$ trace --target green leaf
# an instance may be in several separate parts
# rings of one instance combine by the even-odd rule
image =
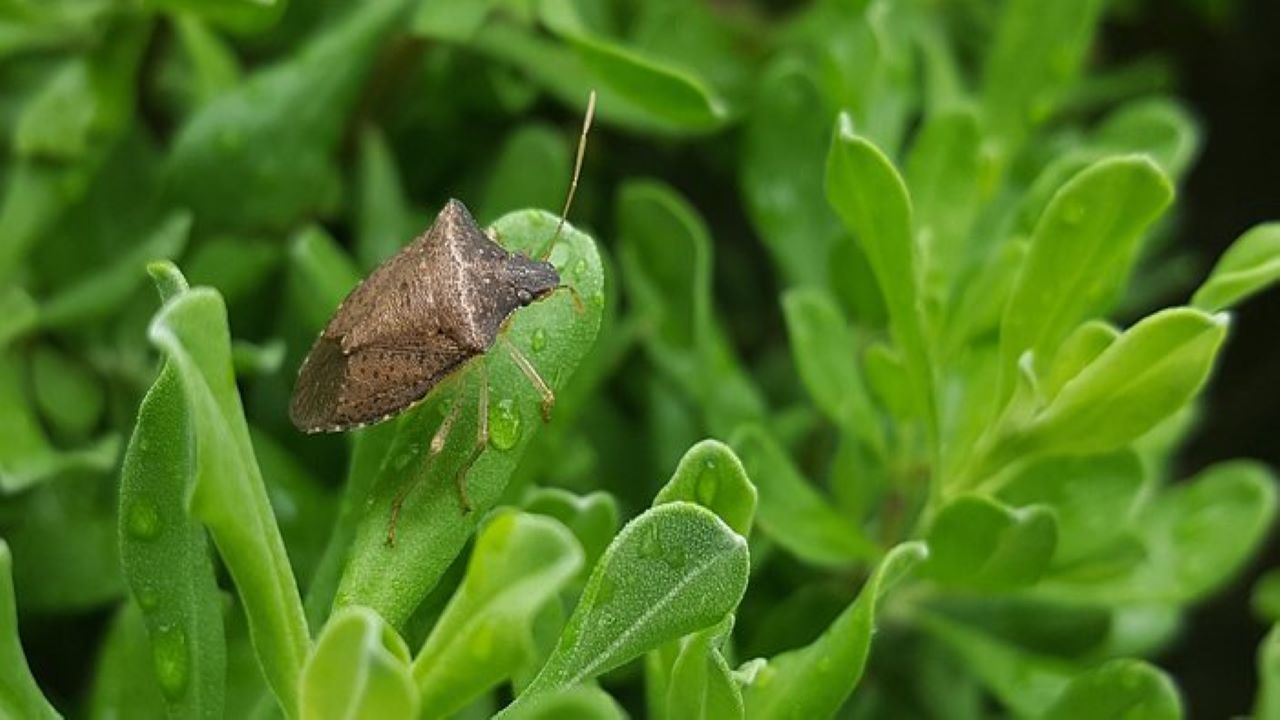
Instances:
[[[59,436],[81,439],[87,436],[97,427],[104,411],[105,393],[100,379],[87,368],[49,345],[41,344],[32,351],[30,379],[35,402],[43,416]]]
[[[234,87],[240,82],[242,74],[236,55],[230,46],[203,22],[194,15],[179,15],[174,22],[178,39],[191,67],[191,98],[195,107],[206,105],[218,96]],[[285,0],[278,0],[277,7],[283,7]]]
[[[613,41],[588,28],[574,0],[544,0],[538,4],[539,19],[553,32],[571,45],[587,70],[602,88],[609,90],[646,112],[674,127],[694,131],[714,130],[728,119],[729,111],[724,100],[699,77],[669,63],[660,55],[651,56]]]
[[[1239,237],[1221,257],[1206,281],[1195,293],[1191,304],[1207,311],[1218,311],[1232,307],[1280,280],[1280,223],[1269,223],[1254,227]]]
[[[817,639],[805,646],[774,657],[761,669],[746,690],[744,697],[747,718],[797,718],[833,716],[853,691],[862,676],[870,650],[878,600],[929,555],[929,549],[921,541],[897,545],[886,554],[855,599]]]
[[[14,285],[0,292],[0,350],[2,350],[13,340],[21,337],[37,324],[38,318],[38,309],[35,301],[20,286]]]
[[[973,111],[965,109],[942,112],[929,116],[917,135],[906,161],[906,179],[914,211],[916,237],[920,247],[920,271],[925,299],[931,303],[942,303],[948,299],[947,291],[965,265],[968,235],[983,200],[994,192],[992,188],[984,187],[978,120]]]
[[[691,447],[681,459],[670,480],[657,493],[653,502],[654,506],[675,501],[684,501],[701,505],[715,513],[735,532],[744,537],[749,536],[756,508],[757,493],[741,462],[729,447],[716,440],[704,440]]]
[[[222,618],[221,598],[203,527],[187,515],[186,502],[192,471],[190,464],[191,438],[181,380],[171,363],[166,363],[139,408],[138,419],[124,459],[120,483],[119,537],[122,570],[145,621],[152,651],[154,672],[169,711],[177,716],[217,718],[223,717],[226,657]]]
[[[319,227],[309,226],[301,231],[291,240],[289,252],[290,271],[287,292],[305,324],[305,336],[308,343],[327,323],[329,318],[344,298],[360,282],[360,276],[354,263],[332,237]]]
[[[559,488],[532,488],[525,496],[521,506],[527,512],[555,518],[571,530],[584,550],[584,571],[594,567],[616,533],[619,525],[619,512],[617,500],[609,492],[599,491],[580,496]]]
[[[424,705],[435,715],[448,716],[499,683],[510,678],[534,653],[533,626],[536,614],[579,572],[584,558],[582,549],[564,525],[547,517],[499,509],[480,531],[464,578],[412,664],[412,673]]]
[[[428,403],[398,420],[396,433],[362,514],[335,604],[362,604],[373,608],[394,625],[403,624],[459,553],[485,511],[497,503],[524,450],[540,426],[541,397],[500,344],[478,361],[488,368],[490,442],[465,475],[473,510],[465,514],[460,507],[454,475],[475,444],[478,381],[486,374],[471,366],[447,382],[453,386],[431,395]],[[583,302],[581,312],[568,292],[558,292],[515,313],[506,326],[505,337],[523,352],[554,392],[563,388],[596,339],[604,300],[602,263],[593,239],[566,224],[549,259],[559,268],[562,280],[574,286]],[[504,216],[492,226],[500,242],[513,251],[537,252],[553,234],[559,219],[543,211],[521,211]],[[453,391],[453,401],[462,403],[451,438],[435,461],[427,463],[424,438],[431,438],[441,417],[441,398]],[[400,514],[395,547],[386,546],[392,502],[407,483],[416,483]]]
[[[732,623],[726,622],[724,631],[719,633],[719,626],[707,629],[689,636],[680,642],[679,652],[671,669],[666,705],[666,717],[715,720],[744,718],[744,708],[741,690],[718,646]]]
[[[843,231],[830,206],[824,201],[822,183],[823,162],[830,143],[828,115],[814,110],[825,102],[813,72],[797,58],[785,54],[765,69],[758,86],[758,99],[746,120],[744,153],[740,173],[746,209],[784,278],[790,285],[826,286],[831,268],[832,252]]]
[[[152,718],[166,718],[166,705],[153,669],[153,654],[142,615],[135,603],[123,603],[112,618],[100,647],[88,703],[89,707],[88,717],[94,720],[112,720],[125,717]]]
[[[1280,623],[1280,569],[1272,569],[1263,573],[1254,584],[1251,593],[1250,605],[1255,618],[1265,623]]]
[[[1129,156],[1102,160],[1076,175],[1057,192],[1035,227],[1028,254],[1008,302],[1001,327],[1002,397],[1012,390],[1014,365],[1023,352],[1031,350],[1038,363],[1052,356],[1065,337],[1083,321],[1106,310],[1115,293],[1127,281],[1143,233],[1171,202],[1173,190],[1163,172],[1149,158]]]
[[[509,720],[559,720],[563,718],[573,718],[577,720],[623,720],[628,717],[614,699],[592,682],[551,692],[510,708],[502,715]]]
[[[360,607],[347,607],[337,612],[326,625],[303,669],[299,682],[299,717],[305,720],[377,720],[381,718],[412,718],[418,715],[419,701],[409,670],[409,653],[404,641],[371,610]]]
[[[550,658],[517,701],[517,707],[540,695],[577,684],[619,666],[664,643],[719,622],[736,607],[746,588],[749,563],[746,542],[712,513],[699,506],[677,501],[651,508],[624,527],[596,567]]]
[[[181,19],[191,16],[199,17],[211,23],[239,33],[251,33],[265,30],[277,22],[284,13],[289,0],[143,0],[143,7],[172,13]]]
[[[1177,690],[1171,678],[1161,670],[1141,660],[1118,659],[1109,661],[1074,678],[1048,710],[1041,717],[1045,720],[1073,720],[1077,718],[1089,718],[1099,720],[1178,720],[1184,716]]]
[[[202,226],[286,228],[309,213],[333,208],[338,190],[338,180],[332,157],[351,107],[383,37],[401,15],[405,0],[379,0],[354,6],[334,27],[320,34],[281,63],[253,73],[246,81],[199,108],[177,135],[167,162],[173,200],[191,208]],[[270,188],[267,192],[244,193],[246,187]]]
[[[11,570],[12,560],[8,545],[0,538],[0,710],[4,715],[19,718],[61,718],[59,714],[46,699],[30,673],[17,631],[18,621]]]
[[[357,227],[356,254],[363,268],[371,269],[393,255],[414,236],[421,226],[404,193],[395,159],[383,133],[375,127],[368,127],[361,133],[356,212]],[[436,3],[424,3],[423,7],[429,7]]]
[[[526,207],[559,212],[571,179],[573,159],[563,137],[555,130],[546,126],[529,124],[518,128],[511,133],[499,150],[475,216],[481,222],[490,222],[511,208]]]
[[[943,507],[926,534],[931,556],[924,571],[946,585],[983,590],[1005,590],[1034,585],[1045,572],[1054,554],[1058,538],[1058,528],[1054,513],[1044,506],[1032,506],[1014,509],[982,496],[969,495],[957,498]]]
[[[887,157],[869,141],[855,132],[852,119],[846,112],[839,116],[828,158],[826,176],[827,197],[848,230],[854,234],[866,254],[885,299],[893,337],[903,354],[911,383],[916,412],[932,437],[936,435],[937,425],[932,366],[922,324],[919,301],[917,248],[912,229],[912,212],[905,184]]]
[[[40,309],[40,323],[47,328],[60,328],[95,321],[116,311],[143,282],[145,264],[152,260],[176,258],[186,246],[192,222],[192,216],[183,210],[171,214],[141,242],[133,246],[108,267],[102,268],[44,302]]]
[[[519,13],[527,3],[522,0],[439,0],[420,4],[413,19],[412,31],[425,37],[455,42],[468,42],[479,32],[488,17],[498,9]]]
[[[1052,509],[1057,522],[1057,545],[1053,556],[1054,564],[1059,566],[1077,561],[1104,550],[1122,536],[1132,523],[1144,484],[1143,469],[1137,455],[1130,450],[1122,450],[1112,454],[1071,458],[1050,458],[1035,462],[1017,472],[999,492],[1000,499],[1017,507],[1035,505]]]
[[[879,556],[880,549],[803,477],[774,438],[758,426],[747,426],[736,432],[732,444],[740,455],[749,477],[754,478],[759,495],[758,522],[763,531],[785,549],[807,562],[823,566],[846,566]]]
[[[279,243],[234,236],[213,237],[201,243],[184,259],[184,266],[192,284],[212,287],[219,291],[229,305],[233,306],[272,280],[284,257],[284,249]]]
[[[1126,331],[1070,381],[1065,384],[1055,399],[1020,431],[1013,445],[1039,454],[1090,454],[1114,451],[1139,437],[1187,403],[1203,386],[1226,333],[1226,318],[1187,308],[1174,308],[1148,316]]]
[[[1274,625],[1259,647],[1257,655],[1259,688],[1254,707],[1254,720],[1277,720],[1280,716],[1280,624]]]
[[[1209,594],[1235,576],[1258,549],[1275,519],[1277,506],[1275,477],[1266,467],[1248,460],[1215,464],[1189,481],[1165,490],[1137,520],[1147,557],[1125,574],[1094,585],[1071,584],[1054,589],[1067,599],[1115,604],[1183,604]]]
[[[624,185],[618,193],[617,217],[624,280],[636,312],[650,327],[644,338],[650,359],[702,408],[707,427],[713,435],[726,436],[742,422],[763,420],[764,400],[742,366],[713,312],[711,285],[711,239],[704,220],[688,202],[668,186],[654,181],[633,181]]]
[[[1100,0],[1012,0],[1003,5],[994,43],[986,59],[982,84],[984,112],[991,131],[1005,143],[1006,154],[1011,155],[1027,132],[1051,117],[1062,99],[1063,93],[1074,82],[1090,46],[1103,5]]]
[[[1049,401],[1056,397],[1065,385],[1074,378],[1108,348],[1121,334],[1116,328],[1105,321],[1093,320],[1083,323],[1067,336],[1051,360],[1045,357],[1049,367],[1039,379],[1039,389]]]
[[[882,421],[871,401],[858,361],[858,349],[852,333],[838,306],[828,294],[818,288],[802,288],[783,293],[782,302],[794,362],[812,400],[831,420],[841,426],[844,432],[856,435],[878,454],[884,454],[886,444]]]
[[[151,341],[166,354],[181,379],[195,443],[195,481],[189,497],[190,512],[208,528],[244,603],[254,647],[269,684],[287,714],[296,707],[297,681],[311,644],[296,583],[253,451],[232,371],[229,331],[224,303],[215,291],[198,287],[168,300],[157,314],[148,333]]]

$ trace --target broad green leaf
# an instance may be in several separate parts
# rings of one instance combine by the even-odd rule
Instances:
[[[1051,400],[1056,397],[1063,387],[1103,353],[1120,335],[1120,331],[1105,321],[1091,320],[1080,325],[1066,337],[1052,358],[1043,358],[1044,362],[1048,363],[1047,368],[1039,379],[1039,387],[1046,399]]]
[[[1146,157],[1128,156],[1099,161],[1075,176],[1058,191],[1035,226],[1029,252],[1007,305],[1001,327],[1002,397],[1012,389],[1014,364],[1024,351],[1031,350],[1038,362],[1053,355],[1064,338],[1081,322],[1104,311],[1116,290],[1127,281],[1143,233],[1171,202],[1173,190],[1162,171]]]
[[[1056,398],[1021,430],[1014,444],[1031,452],[1043,454],[1090,454],[1114,451],[1139,437],[1187,403],[1203,386],[1226,333],[1226,318],[1187,308],[1174,308],[1151,315],[1127,330],[1061,389]]]
[[[1254,716],[1256,720],[1277,720],[1280,716],[1280,625],[1273,625],[1272,629],[1264,639],[1257,652],[1258,675],[1259,687],[1254,707]]]
[[[575,0],[543,0],[538,4],[539,18],[552,32],[571,44],[584,66],[598,83],[638,107],[675,127],[695,131],[713,130],[728,119],[730,113],[725,101],[702,78],[668,63],[666,58],[656,54],[652,57],[637,49],[627,47],[604,36],[588,27]]]
[[[467,573],[412,664],[412,673],[424,705],[433,715],[448,716],[502,681],[509,679],[535,651],[533,633],[534,616],[577,574],[584,560],[582,548],[563,525],[547,517],[500,509],[481,529],[468,564]]]
[[[404,641],[371,610],[360,607],[347,607],[337,612],[326,625],[303,669],[299,682],[299,717],[303,720],[378,720],[384,718],[416,718],[420,702],[409,671],[409,653]]]
[[[699,720],[730,720],[744,718],[744,708],[741,690],[718,646],[724,634],[714,627],[691,635],[680,642],[679,653],[672,666],[666,700],[666,717]]]
[[[347,566],[336,597],[336,605],[359,604],[374,608],[393,625],[402,625],[463,548],[483,513],[497,503],[532,436],[541,428],[541,397],[500,344],[459,373],[419,409],[398,419],[396,433],[361,515]],[[580,310],[568,292],[559,292],[516,312],[506,326],[505,337],[529,359],[554,392],[562,389],[595,340],[604,303],[602,263],[592,238],[566,224],[548,259],[560,270],[562,280],[574,286],[583,303]],[[544,211],[521,211],[501,217],[492,228],[509,250],[531,252],[544,246],[554,233],[559,219]],[[489,442],[464,476],[473,509],[468,514],[460,508],[455,473],[475,445],[478,382],[487,378],[489,386]],[[440,399],[448,395],[462,404],[449,441],[434,462],[426,462],[425,447],[442,416]],[[386,545],[392,501],[408,483],[416,483],[400,514],[394,548]]]
[[[867,139],[857,134],[849,114],[840,114],[833,138],[826,169],[826,191],[828,200],[866,254],[885,299],[893,337],[903,354],[911,383],[916,412],[931,437],[936,436],[937,420],[933,385],[933,371],[921,319],[918,279],[919,264],[912,226],[912,211],[905,184],[887,157]]]
[[[517,707],[536,697],[577,684],[619,666],[664,643],[717,623],[734,610],[745,591],[749,566],[747,543],[711,512],[699,506],[679,501],[653,507],[626,525],[598,563],[549,660],[518,700]]]
[[[758,426],[748,426],[735,433],[732,443],[741,457],[749,477],[753,478],[759,494],[758,521],[761,530],[784,548],[807,562],[823,566],[839,567],[852,565],[878,556],[881,551],[851,520],[837,511],[828,500],[803,477],[774,438]]]
[[[1239,237],[1221,257],[1206,281],[1196,292],[1192,301],[1193,306],[1212,312],[1227,309],[1262,291],[1280,280],[1280,223],[1269,223],[1254,227]]]
[[[821,636],[808,645],[773,657],[758,673],[743,695],[748,718],[804,718],[833,716],[853,691],[862,676],[870,649],[879,599],[929,555],[929,549],[922,542],[910,542],[895,547],[886,554],[855,599]]]
[[[122,569],[145,622],[154,659],[154,673],[170,712],[181,717],[223,717],[226,655],[220,594],[203,527],[188,515],[186,499],[192,475],[190,428],[181,380],[171,363],[166,363],[139,408],[138,419],[123,462],[120,484],[119,537]]]
[[[1047,720],[1074,720],[1078,718],[1087,718],[1099,720],[1178,720],[1183,717],[1182,704],[1172,679],[1165,672],[1141,660],[1118,659],[1109,661],[1074,678],[1053,704],[1041,717]]]
[[[920,250],[920,274],[925,300],[931,304],[946,302],[948,289],[964,266],[969,231],[983,200],[992,193],[992,188],[983,186],[978,119],[971,110],[955,110],[930,115],[917,135],[906,160],[905,173],[914,212],[916,237]]]
[[[59,714],[46,699],[30,673],[18,634],[18,620],[11,569],[12,559],[8,545],[0,538],[0,713],[16,718],[61,718]]]
[[[1064,92],[1076,78],[1090,47],[1103,4],[1100,0],[1011,0],[1003,4],[994,42],[986,58],[982,82],[984,112],[989,128],[1004,143],[1006,154],[1011,155],[1025,134],[1048,119],[1055,112]]]
[[[528,5],[527,0],[440,0],[421,3],[414,16],[412,24],[413,32],[428,38],[464,43],[472,39],[480,30],[489,16],[500,9],[511,13],[528,12],[522,5]]]
[[[113,720],[126,717],[149,718],[166,718],[166,705],[153,669],[154,658],[145,623],[136,604],[124,602],[112,618],[98,652],[95,671],[89,695],[87,716],[92,720]]]
[[[749,536],[756,508],[757,492],[750,480],[742,463],[729,447],[716,440],[704,440],[690,448],[681,459],[670,480],[659,490],[654,499],[654,506],[675,501],[684,501],[698,504],[714,512],[735,532],[744,537]]]
[[[839,308],[828,294],[817,288],[802,288],[783,293],[782,304],[794,363],[814,403],[834,422],[840,425],[843,430],[860,438],[879,455],[884,453],[886,443],[882,421],[871,401],[858,360],[858,349],[851,331]]]
[[[825,104],[813,72],[798,58],[786,54],[765,69],[758,86],[758,99],[746,118],[744,154],[739,174],[747,212],[784,278],[791,286],[827,286],[833,249],[843,231],[833,211],[823,198],[822,169],[829,143],[830,126],[827,114],[814,111]]]
[[[650,326],[644,340],[651,360],[702,408],[707,428],[715,435],[725,436],[743,422],[763,420],[764,400],[743,367],[714,314],[711,290],[711,238],[704,220],[688,202],[668,186],[652,181],[633,181],[624,185],[618,193],[617,209],[623,278],[636,313]],[[680,451],[688,445],[682,438]]]
[[[168,300],[153,320],[148,336],[165,354],[181,379],[188,421],[194,436],[195,480],[188,500],[191,513],[207,527],[242,598],[254,647],[273,692],[288,714],[295,708],[298,678],[311,644],[296,583],[253,451],[232,371],[229,332],[223,300],[215,291],[198,287]]]
[[[376,127],[368,127],[361,133],[356,212],[356,254],[363,269],[370,270],[393,255],[422,229],[405,195],[396,163],[384,134]],[[423,7],[429,7],[436,3],[424,3]]]
[[[1077,669],[1070,664],[1060,659],[1027,652],[966,625],[933,613],[920,615],[919,625],[951,649],[971,672],[980,680],[1001,703],[1019,717],[1036,717],[1047,711],[1069,685]]]
[[[526,512],[555,518],[571,530],[584,550],[583,570],[589,571],[603,553],[618,530],[619,522],[619,510],[617,500],[609,492],[599,491],[580,496],[558,488],[533,488],[525,496],[521,506]],[[585,571],[581,574],[585,581]]]
[[[927,534],[930,556],[924,571],[944,584],[981,590],[1005,590],[1033,585],[1045,573],[1054,554],[1059,534],[1055,515],[1048,508],[1036,505],[1014,509],[982,496],[960,496],[942,508],[932,523]]]
[[[511,208],[525,207],[560,212],[572,175],[572,157],[564,138],[552,128],[532,124],[517,128],[508,137],[498,152],[476,212],[479,222],[490,222]]]
[[[1234,461],[1213,465],[1188,482],[1176,485],[1160,494],[1138,520],[1146,557],[1125,574],[1096,584],[1071,583],[1050,590],[1068,600],[1126,604],[1182,604],[1203,597],[1231,579],[1255,553],[1275,520],[1277,505],[1276,477],[1264,466],[1249,461]]]
[[[30,381],[35,403],[46,420],[58,436],[80,439],[87,437],[97,426],[103,414],[105,402],[105,392],[100,378],[87,368],[50,345],[41,344],[32,351],[30,359]]]
[[[180,255],[186,245],[192,222],[192,216],[183,210],[171,214],[141,242],[134,245],[109,266],[100,269],[79,282],[63,290],[43,303],[40,309],[40,323],[47,328],[58,328],[96,321],[116,311],[145,280],[144,270],[147,262],[159,259],[172,259]]]
[[[322,33],[283,62],[255,72],[246,81],[199,108],[178,133],[167,162],[173,200],[191,208],[202,226],[285,228],[311,212],[329,209],[336,203],[338,180],[332,156],[377,47],[404,10],[405,0],[379,0],[353,5],[336,26]],[[246,186],[271,190],[246,193]]]
[[[1050,458],[1038,461],[1018,470],[999,492],[1000,499],[1017,507],[1033,505],[1052,509],[1057,522],[1057,545],[1053,556],[1054,564],[1059,566],[1083,559],[1115,542],[1132,524],[1144,482],[1142,466],[1136,454],[1129,450],[1122,450],[1112,454],[1070,458]]]
[[[624,720],[628,716],[612,697],[593,683],[586,683],[546,694],[512,707],[503,713],[503,717],[509,720],[559,720],[563,718],[573,718],[577,720]]]

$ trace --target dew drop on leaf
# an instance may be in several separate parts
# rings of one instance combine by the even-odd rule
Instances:
[[[533,331],[531,338],[531,348],[533,352],[537,353],[545,349],[547,342],[546,333],[541,327]]]
[[[491,444],[496,448],[503,451],[512,449],[519,439],[520,429],[520,417],[514,401],[510,398],[506,398],[492,405],[489,412],[489,436]]]
[[[588,268],[587,262],[584,258],[580,258],[574,265],[574,278],[580,281],[583,280],[587,272]]]
[[[163,626],[151,637],[156,676],[162,691],[168,698],[175,699],[181,695],[187,684],[189,672],[186,635],[182,630]]]
[[[158,605],[158,596],[155,590],[149,586],[142,586],[137,589],[136,593],[136,598],[139,605],[143,610],[152,610]]]
[[[655,559],[661,557],[663,553],[663,548],[655,530],[650,527],[646,531],[640,547],[639,554],[643,557],[649,559]]]
[[[139,500],[132,504],[127,514],[126,527],[128,534],[137,539],[147,540],[155,538],[159,534],[160,526],[160,520],[158,512],[154,504],[145,500]]]

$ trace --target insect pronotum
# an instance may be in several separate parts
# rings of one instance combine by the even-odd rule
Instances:
[[[451,198],[427,230],[370,273],[341,303],[300,366],[290,410],[294,426],[307,433],[346,431],[387,420],[416,405],[445,380],[473,366],[479,377],[477,425],[474,445],[454,477],[464,513],[470,509],[465,476],[488,442],[488,380],[485,362],[467,363],[500,343],[541,396],[543,421],[549,420],[556,396],[522,352],[501,334],[506,321],[515,311],[564,288],[572,292],[576,307],[582,307],[573,287],[562,283],[555,267],[546,259],[559,236],[576,190],[596,100],[594,91],[590,94],[579,139],[573,173],[559,221],[543,251],[534,256],[508,252],[479,227],[463,203]],[[439,456],[458,418],[460,402],[453,402],[428,445],[427,464]],[[397,520],[401,507],[423,473],[418,473],[393,500],[387,535],[388,545],[394,545]],[[459,393],[467,378],[458,377]]]

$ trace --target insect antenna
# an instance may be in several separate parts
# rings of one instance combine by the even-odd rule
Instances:
[[[574,167],[569,188],[567,192],[566,199],[555,231],[543,249],[536,257],[540,260],[546,260],[550,253],[563,228],[577,188],[585,152],[588,135],[594,117],[596,101],[596,93],[593,89],[589,95],[577,149]]]

